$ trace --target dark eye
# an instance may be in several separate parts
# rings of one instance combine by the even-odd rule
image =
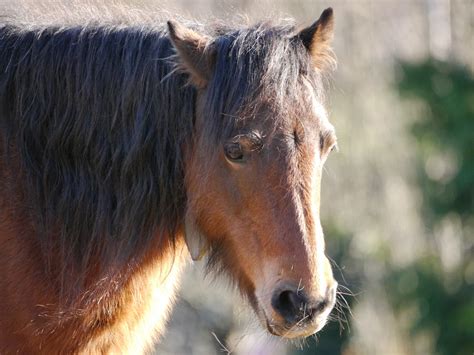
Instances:
[[[233,142],[225,145],[224,149],[225,151],[226,158],[234,162],[243,162],[244,158],[244,156],[242,148],[239,142]]]

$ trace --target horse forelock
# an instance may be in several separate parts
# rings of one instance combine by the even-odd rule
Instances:
[[[212,44],[216,59],[214,75],[209,83],[204,112],[208,118],[206,122],[209,141],[213,144],[226,139],[240,127],[245,126],[247,122],[266,119],[259,114],[267,108],[280,114],[272,117],[272,126],[280,126],[279,120],[293,119],[295,111],[306,105],[308,96],[313,95],[324,104],[324,73],[315,70],[306,49],[295,37],[296,30],[292,24],[278,25],[270,23],[262,23],[252,27],[230,31],[216,38]],[[314,93],[307,93],[309,86]]]

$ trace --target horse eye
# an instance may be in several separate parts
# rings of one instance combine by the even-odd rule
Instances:
[[[225,154],[227,159],[234,162],[243,162],[244,156],[240,143],[239,143],[233,142],[235,143],[230,143],[225,146]]]

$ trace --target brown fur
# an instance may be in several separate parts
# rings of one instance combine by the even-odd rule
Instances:
[[[185,263],[184,243],[181,237],[173,249],[170,245],[156,245],[138,267],[125,266],[119,272],[127,277],[123,280],[115,280],[122,285],[100,297],[85,297],[73,307],[66,309],[60,306],[63,302],[59,297],[58,290],[51,287],[47,275],[42,267],[42,256],[35,241],[34,231],[29,215],[27,198],[18,179],[18,170],[14,174],[0,161],[0,258],[0,285],[2,304],[0,308],[0,354],[16,353],[29,354],[35,353],[50,354],[62,353],[101,354],[107,353],[136,354],[150,348],[163,331],[172,303],[179,280],[180,271]],[[73,282],[81,276],[70,272],[68,282]]]
[[[67,139],[69,131],[48,131],[49,125],[41,126],[22,99],[12,104],[6,99],[19,88],[29,93],[21,75],[11,69],[9,58],[2,57],[13,78],[6,81],[2,108],[6,118],[0,122],[15,128],[23,134],[11,135],[0,133],[0,353],[74,353],[80,354],[127,353],[134,354],[146,351],[163,331],[185,260],[185,232],[191,225],[193,237],[200,238],[209,254],[209,268],[228,273],[270,332],[287,338],[307,336],[322,328],[334,304],[335,281],[324,251],[324,238],[319,218],[320,188],[322,167],[335,143],[334,131],[322,106],[321,71],[330,58],[329,41],[332,34],[332,11],[327,10],[315,24],[297,33],[290,27],[261,25],[247,29],[221,29],[207,35],[169,22],[169,39],[163,29],[129,30],[137,41],[151,35],[162,47],[162,53],[172,54],[171,40],[177,53],[173,64],[184,72],[170,70],[162,79],[168,91],[157,96],[122,99],[121,112],[115,112],[113,88],[108,84],[110,108],[102,101],[92,101],[98,114],[89,116],[88,111],[75,111],[77,120],[94,119],[93,123],[108,133],[119,131],[104,129],[101,114],[104,107],[124,122],[125,131],[118,137],[127,137],[128,127],[142,133],[153,124],[138,126],[154,115],[132,116],[138,127],[127,126],[136,105],[145,107],[145,112],[156,113],[156,101],[165,106],[172,99],[188,98],[186,116],[174,105],[177,114],[163,118],[155,137],[137,134],[139,141],[124,141],[112,136],[117,146],[108,146],[101,140],[97,142],[86,123],[75,130],[77,140]],[[117,188],[112,192],[113,208],[104,208],[82,225],[77,217],[69,226],[61,212],[72,202],[55,183],[73,194],[75,187],[59,179],[74,168],[89,167],[91,162],[77,152],[84,136],[93,141],[86,147],[92,157],[114,151],[113,157],[132,152],[125,164],[114,166],[110,174],[100,175],[100,171],[110,169],[109,162],[93,171],[93,178],[77,179],[84,190],[94,192],[96,180],[101,188],[112,174]],[[290,286],[306,296],[302,305],[313,310],[298,323],[291,323],[274,306],[272,296]],[[70,117],[54,116],[62,103],[65,113],[71,110],[67,96],[75,97],[75,91],[56,94],[55,101],[46,95],[38,95],[37,107],[43,118],[69,123]],[[54,211],[45,244],[41,243],[41,211],[29,181],[45,183],[52,202],[43,209]],[[47,151],[37,165],[25,135],[40,130],[54,149]],[[91,225],[115,232],[105,235],[75,235],[76,245],[64,235],[67,226],[83,231]],[[129,212],[130,204],[139,209],[141,200],[150,204],[154,213],[148,220]],[[130,80],[135,87],[150,95],[148,72]],[[43,87],[43,94],[64,84],[59,77],[55,88],[37,72],[33,72]],[[244,159],[235,162],[226,154],[228,145],[240,147]],[[106,39],[110,32],[120,38],[130,35],[119,26],[101,28]],[[66,261],[64,256],[81,256],[80,241],[85,243],[87,259]],[[152,234],[148,237],[132,236],[134,223]],[[82,87],[86,94],[95,93],[97,81],[93,81]],[[74,155],[53,155],[70,143]],[[120,64],[134,73],[143,68],[135,68],[132,61]],[[79,200],[95,207],[93,193]],[[181,141],[181,128],[192,126],[192,132]],[[118,222],[113,218],[120,207],[125,217]],[[28,27],[12,34],[22,44],[21,31],[28,33]],[[104,58],[98,58],[104,67],[112,65]],[[76,254],[61,249],[75,246]],[[170,213],[157,222],[155,217],[166,212]],[[156,62],[145,61],[154,71]],[[170,135],[177,140],[166,146]],[[41,58],[49,70],[49,58]],[[183,78],[189,79],[192,86],[185,86]],[[40,177],[35,175],[37,166],[41,167]],[[193,219],[188,226],[184,214]],[[172,75],[174,86],[165,80]],[[42,163],[47,160],[52,174]],[[92,68],[98,63],[89,57]],[[173,208],[163,202],[168,197]],[[167,232],[165,221],[172,225]]]

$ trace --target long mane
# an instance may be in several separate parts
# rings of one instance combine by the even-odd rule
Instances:
[[[129,261],[145,252],[157,236],[168,237],[171,243],[182,221],[186,206],[186,196],[184,184],[183,148],[192,138],[197,92],[189,83],[187,75],[180,71],[172,45],[165,30],[148,19],[140,25],[140,21],[130,20],[119,22],[75,19],[71,21],[49,22],[43,19],[24,21],[24,17],[0,17],[0,126],[5,144],[4,152],[13,150],[18,155],[30,200],[30,210],[38,229],[39,243],[44,255],[59,254],[64,266],[79,265],[81,271],[87,268],[92,257],[99,258],[104,266]],[[258,25],[246,30],[218,28],[207,29],[208,34],[227,34],[214,43],[218,59],[215,78],[210,84],[206,112],[210,113],[205,125],[211,138],[219,138],[233,130],[239,123],[234,117],[242,106],[262,93],[262,87],[270,88],[273,102],[283,102],[304,73],[310,73],[310,60],[302,45],[291,40],[295,30],[293,25],[276,26]],[[322,93],[318,76],[307,74],[316,92]],[[193,24],[202,30],[204,25]]]
[[[184,74],[174,73],[173,51],[172,46],[163,29],[96,25],[80,26],[54,26],[30,28],[9,24],[0,27],[0,104],[1,110],[0,125],[7,134],[6,139],[20,157],[33,212],[39,229],[40,244],[46,256],[54,251],[65,261],[72,261],[87,265],[92,255],[101,259],[104,265],[117,260],[125,261],[145,251],[157,234],[173,237],[183,214],[186,199],[183,183],[182,146],[190,136],[194,114],[195,90],[186,84],[187,79]]]

